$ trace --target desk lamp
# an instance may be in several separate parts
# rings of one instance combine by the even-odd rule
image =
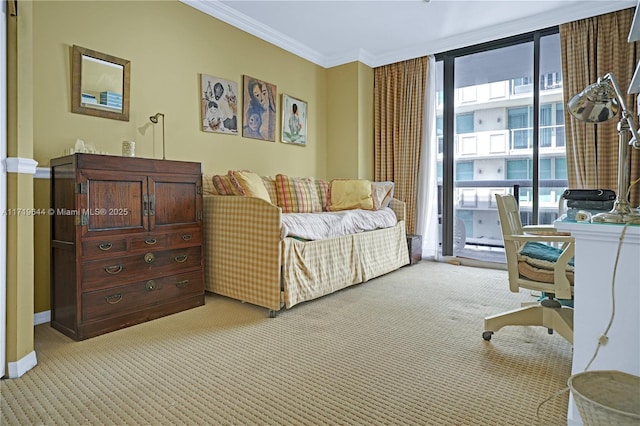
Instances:
[[[632,209],[628,200],[630,173],[629,167],[630,161],[630,146],[640,150],[640,140],[632,114],[627,108],[617,83],[612,73],[608,73],[594,83],[588,86],[581,92],[573,97],[568,103],[569,112],[576,118],[584,122],[598,124],[613,118],[621,109],[622,113],[617,127],[619,137],[617,195],[612,211],[597,214],[592,217],[592,222],[625,223],[640,219],[640,214],[636,209]]]
[[[158,120],[160,116],[162,119],[162,138],[163,154],[163,158],[161,159],[165,160],[165,139],[164,118],[164,114],[162,113],[156,113],[156,114],[150,117],[150,119],[151,123],[156,124],[158,123]]]

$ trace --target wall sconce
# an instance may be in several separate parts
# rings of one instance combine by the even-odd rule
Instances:
[[[500,169],[499,167],[497,170],[497,173],[501,173],[502,171],[501,167]]]
[[[608,73],[594,83],[588,86],[581,92],[573,97],[568,103],[569,112],[576,118],[584,122],[598,124],[613,118],[621,109],[622,111],[618,126],[619,141],[618,162],[617,197],[611,212],[595,214],[592,218],[592,222],[600,222],[623,223],[634,221],[640,218],[640,213],[631,209],[628,199],[630,174],[629,166],[630,160],[630,146],[640,150],[640,140],[632,114],[627,107],[618,85],[612,73]]]
[[[149,117],[150,121],[154,124],[158,124],[159,118],[162,118],[162,143],[163,155],[162,159],[164,160],[166,159],[165,154],[165,134],[164,121],[165,123],[164,114],[162,113],[157,113],[154,115]]]

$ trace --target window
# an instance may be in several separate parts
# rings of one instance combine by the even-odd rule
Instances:
[[[511,135],[511,149],[526,149],[531,147],[530,141],[532,136],[532,110],[531,106],[521,107],[509,108],[507,114],[508,125]]]
[[[470,133],[474,132],[474,113],[467,113],[465,114],[460,114],[456,115],[456,134]]]
[[[551,147],[552,145],[554,126],[553,128],[552,104],[547,104],[545,105],[541,105],[540,110],[540,147]]]
[[[486,198],[495,190],[511,193],[519,186],[520,210],[526,216],[525,225],[538,223],[542,214],[558,208],[553,202],[566,186],[565,182],[553,180],[566,176],[566,161],[559,161],[564,155],[564,115],[559,30],[555,27],[442,53],[436,55],[436,66],[438,99],[444,103],[438,105],[438,171],[440,182],[438,211],[442,213],[442,254],[477,258],[473,245],[461,245],[458,230],[465,226],[467,238],[483,237],[500,239],[501,235],[496,208]]]
[[[456,165],[456,180],[473,180],[474,176],[474,164],[471,160],[470,162],[458,162]]]
[[[527,159],[509,159],[506,163],[506,178],[512,180],[526,180],[531,178],[532,172],[532,165],[531,160]]]
[[[539,171],[539,175],[540,179],[552,179],[551,163],[551,159],[547,158],[545,159],[540,159]]]
[[[562,158],[559,157],[554,159],[555,165],[555,179],[566,179],[568,178],[567,171],[567,166],[566,157],[562,157]]]

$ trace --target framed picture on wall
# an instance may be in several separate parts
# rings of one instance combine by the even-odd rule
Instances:
[[[207,132],[233,134],[238,135],[237,99],[238,87],[236,82],[203,74],[201,74],[201,100],[202,122],[202,130]]]
[[[307,126],[307,102],[297,99],[283,93],[282,98],[282,142],[292,144],[303,146],[306,146]]]
[[[276,86],[258,79],[244,75],[243,80],[243,121],[242,136],[257,139],[275,142],[276,114]]]

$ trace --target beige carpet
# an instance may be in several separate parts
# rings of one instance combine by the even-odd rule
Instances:
[[[506,272],[422,261],[398,271],[280,313],[276,319],[269,319],[267,310],[211,294],[204,306],[81,342],[72,341],[45,324],[35,327],[37,366],[21,378],[1,381],[1,425],[53,424],[58,425],[189,425],[212,424],[239,425],[566,425],[567,393],[543,405],[538,419],[535,410],[540,402],[565,386],[570,373],[571,346],[558,335],[548,335],[545,329],[529,327],[507,327],[496,333],[490,343],[481,338],[484,316],[515,308],[532,296],[507,292]]]

